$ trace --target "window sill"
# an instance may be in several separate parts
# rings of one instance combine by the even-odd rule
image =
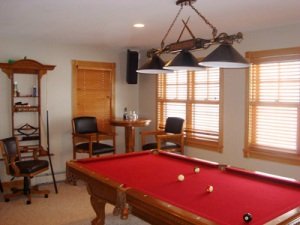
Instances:
[[[257,148],[250,147],[245,149],[244,150],[244,157],[249,158],[254,158],[258,159],[271,161],[276,162],[293,165],[300,165],[300,155],[287,152],[281,152],[269,149]]]
[[[186,140],[185,144],[188,146],[195,147],[195,148],[199,148],[211,151],[222,153],[223,151],[223,145],[219,144],[221,143],[211,142],[206,142],[194,140]]]

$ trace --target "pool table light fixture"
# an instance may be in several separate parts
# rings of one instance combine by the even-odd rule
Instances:
[[[240,42],[243,38],[243,34],[239,32],[235,34],[229,35],[225,32],[219,33],[216,27],[211,24],[192,4],[198,0],[177,0],[175,5],[180,5],[180,8],[161,42],[161,48],[157,49],[153,48],[147,51],[147,56],[151,59],[137,70],[138,73],[153,74],[172,72],[178,70],[184,70],[193,71],[202,69],[206,67],[233,68],[246,68],[250,66],[246,59],[235,50],[232,46],[234,42]],[[176,42],[165,45],[165,40],[171,31],[183,8],[183,6],[190,6],[196,13],[212,30],[212,38],[210,39],[196,38],[188,26],[189,17],[186,21],[182,20],[183,24],[183,27],[177,41]],[[200,62],[192,55],[190,51],[206,49],[213,45],[220,45]],[[174,59],[165,64],[159,56],[165,53],[170,53],[177,54]],[[181,41],[180,38],[186,29],[191,36],[191,39]]]

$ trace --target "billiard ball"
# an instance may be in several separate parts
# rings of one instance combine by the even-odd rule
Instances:
[[[211,185],[209,185],[206,190],[206,191],[210,193],[213,192],[213,186]]]
[[[252,220],[252,214],[248,213],[245,213],[243,216],[244,221],[248,223]]]
[[[184,175],[180,174],[179,176],[178,174],[178,180],[180,181],[184,181],[185,178]]]
[[[195,167],[194,170],[195,173],[199,173],[200,172],[200,168],[199,167]]]

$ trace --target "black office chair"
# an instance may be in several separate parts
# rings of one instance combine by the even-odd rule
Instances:
[[[99,131],[97,125],[97,121],[96,117],[86,116],[81,117],[77,117],[73,118],[72,122],[73,132],[72,134],[73,138],[73,159],[76,159],[76,153],[88,153],[90,158],[95,155],[100,156],[98,155],[109,153],[115,153],[115,133],[107,133]],[[101,137],[110,137],[113,141],[113,145],[104,144],[100,142]]]
[[[39,160],[37,157],[37,151],[33,151],[33,159],[27,160],[22,160],[20,151],[19,150],[18,141],[14,136],[9,138],[3,139],[0,142],[0,147],[1,151],[6,167],[6,171],[8,175],[15,177],[24,177],[24,185],[23,189],[12,189],[13,192],[9,194],[4,194],[4,198],[7,203],[11,198],[21,195],[26,195],[27,199],[26,203],[31,205],[31,194],[43,194],[45,198],[47,198],[50,190],[38,190],[36,185],[33,189],[31,186],[31,178],[47,170],[48,170],[48,160]]]
[[[156,149],[177,152],[184,154],[184,138],[183,129],[184,119],[177,117],[168,117],[166,121],[165,128],[164,130],[146,131],[142,131],[141,134],[142,149],[145,150]],[[148,143],[146,142],[147,136],[152,136],[150,135],[155,136],[156,142],[154,143]]]

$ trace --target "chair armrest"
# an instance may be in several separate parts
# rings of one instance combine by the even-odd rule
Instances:
[[[84,134],[72,133],[73,136],[76,137],[88,139],[92,138],[91,137],[96,135],[96,133],[90,133]]]
[[[15,162],[16,158],[15,156],[11,158],[10,159],[10,166],[13,170],[14,172],[14,176],[19,176],[20,175],[20,171],[18,167],[16,165],[16,160]]]
[[[156,136],[157,144],[158,149],[161,149],[161,145],[164,141],[165,142],[169,141],[180,145],[180,151],[183,155],[184,139],[184,134],[182,133],[180,134],[172,134],[158,135]]]
[[[142,131],[139,133],[143,136],[154,135],[162,134],[164,134],[166,133],[162,130],[157,130],[155,131]]]
[[[153,131],[142,131],[140,132],[141,138],[141,144],[142,146],[146,144],[146,137],[149,136],[155,136],[159,134],[164,134],[166,133],[162,130],[157,130]]]

